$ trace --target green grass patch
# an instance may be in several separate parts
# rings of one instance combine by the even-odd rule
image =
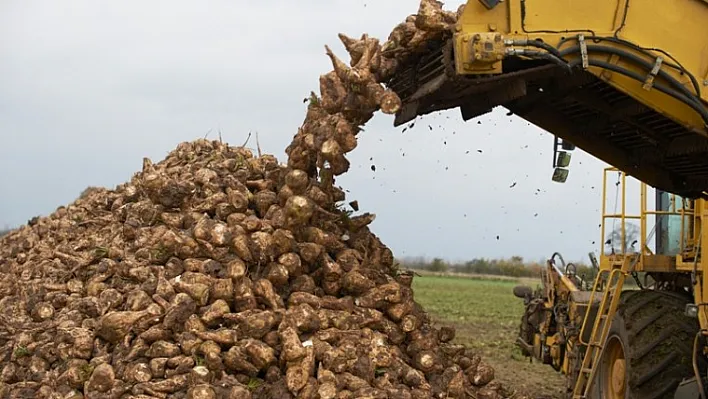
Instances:
[[[415,298],[439,325],[449,325],[456,328],[455,342],[463,344],[476,350],[483,358],[495,368],[497,379],[506,385],[516,388],[535,397],[561,398],[560,394],[565,378],[550,367],[536,362],[532,364],[529,359],[523,356],[515,343],[519,329],[520,320],[524,310],[523,300],[513,296],[513,288],[519,284],[529,285],[535,288],[541,281],[534,279],[506,280],[497,280],[481,278],[428,276],[416,276],[413,283]]]

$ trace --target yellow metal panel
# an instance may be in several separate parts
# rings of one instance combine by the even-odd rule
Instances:
[[[708,298],[708,284],[705,284],[704,277],[705,279],[705,268],[703,271],[703,275],[698,276],[696,288],[695,286],[694,291],[694,302],[699,308],[698,316],[701,329],[704,330],[708,329],[708,309],[706,309],[705,299],[703,298]]]
[[[673,272],[679,270],[675,257],[663,255],[643,255],[639,267],[641,264],[641,268],[637,268],[637,271],[660,272]]]
[[[708,68],[708,7],[705,3],[694,0],[631,0],[627,16],[626,25],[621,29],[620,37],[645,47],[663,49],[679,60],[688,70],[693,70],[697,78],[703,77]],[[704,99],[708,99],[704,94]]]
[[[699,313],[698,311],[700,325],[702,329],[708,329],[708,308],[705,301],[708,300],[708,284],[705,283],[705,279],[708,274],[708,256],[701,255],[699,269],[701,274],[697,279],[697,284],[694,288],[694,298],[695,302],[699,307]],[[700,217],[698,220],[701,226],[698,231],[701,231],[700,243],[701,247],[701,253],[708,253],[703,249],[708,248],[708,226],[705,225],[708,223],[708,210],[705,206],[706,202],[704,199],[696,202],[696,212],[700,212]]]
[[[502,3],[490,11],[477,0],[469,0],[465,6],[465,9],[458,22],[460,28],[464,33],[473,32],[486,32],[494,30],[504,33],[510,32],[509,21],[509,5],[511,2]]]
[[[540,0],[522,2],[525,6],[525,32],[544,31],[558,31],[591,30],[597,32],[608,32],[613,30],[615,13],[617,8],[617,1]]]
[[[602,37],[612,37],[616,32],[618,37],[640,47],[660,49],[678,60],[687,70],[693,74],[702,86],[701,98],[708,103],[708,82],[702,82],[708,78],[708,22],[708,1],[688,0],[631,0],[625,14],[625,1],[569,0],[536,0],[532,1],[508,0],[489,11],[476,0],[469,0],[458,23],[458,31],[465,34],[480,32],[501,32],[507,39],[540,39],[554,46],[558,46],[561,40],[575,37],[579,32],[589,36],[593,34]],[[675,100],[664,100],[665,95],[651,92],[638,92],[642,86],[624,78],[612,78],[612,83],[621,89],[633,88],[630,94],[638,96],[649,105],[662,105],[667,101],[668,112],[674,115],[677,107],[671,104]],[[688,86],[688,79],[670,69],[666,69]],[[687,116],[688,110],[673,119],[684,121],[696,118]],[[655,51],[654,56],[662,55],[667,63],[671,61],[665,55]],[[464,75],[475,72],[458,70]],[[602,45],[617,46],[607,41]]]

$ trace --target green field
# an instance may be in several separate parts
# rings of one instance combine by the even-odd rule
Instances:
[[[523,312],[523,301],[513,296],[512,289],[520,281],[497,279],[450,277],[416,276],[413,286],[416,299],[439,325],[455,326],[457,333],[455,341],[477,350],[487,362],[494,366],[497,379],[505,385],[537,398],[560,398],[565,378],[550,367],[524,357],[514,343],[518,331],[520,318]],[[523,284],[535,285],[541,281],[527,280]]]

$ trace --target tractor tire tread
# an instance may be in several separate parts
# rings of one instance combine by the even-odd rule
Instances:
[[[625,354],[629,368],[629,386],[631,394],[630,398],[673,398],[673,392],[682,380],[693,375],[692,360],[692,341],[699,328],[697,320],[684,315],[685,304],[691,299],[679,295],[658,291],[631,291],[623,293],[619,316],[623,317],[627,336],[630,341],[629,352]]]

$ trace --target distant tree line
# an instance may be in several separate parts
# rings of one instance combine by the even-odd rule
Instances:
[[[541,277],[541,272],[546,266],[546,260],[536,262],[526,261],[520,256],[513,256],[509,258],[497,259],[475,258],[469,261],[455,262],[450,262],[440,258],[429,259],[422,257],[412,257],[397,260],[402,266],[409,269],[446,273],[445,272],[516,277]],[[639,251],[638,244],[640,230],[638,225],[626,222],[624,233],[621,226],[616,226],[607,234],[603,250],[605,254],[618,254],[622,252],[622,244],[624,241],[625,253],[633,253]],[[593,279],[596,273],[591,266],[583,263],[573,262],[576,268],[576,274],[587,279]]]
[[[533,262],[525,261],[521,256],[512,256],[511,258],[503,259],[494,259],[476,258],[468,261],[460,262],[450,262],[440,258],[427,259],[422,257],[397,259],[402,267],[415,270],[422,270],[445,273],[446,272],[489,275],[516,277],[541,277],[541,270],[545,268],[546,264],[542,262]],[[594,272],[590,266],[580,263],[574,263],[577,275],[588,277],[594,276]]]

